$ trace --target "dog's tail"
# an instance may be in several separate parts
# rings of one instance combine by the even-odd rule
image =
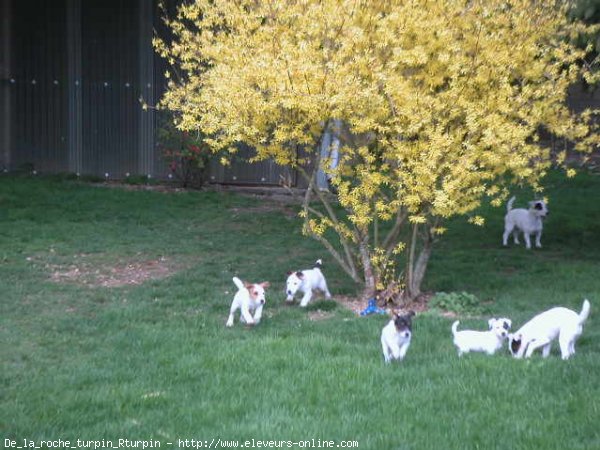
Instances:
[[[316,268],[320,269],[322,266],[322,261],[323,260],[319,259],[315,262],[314,267],[315,268]]]
[[[459,323],[458,319],[457,321],[455,321],[452,325],[452,331],[453,335],[456,335]]]
[[[507,204],[507,212],[511,211],[513,208],[513,204],[516,198],[516,196],[514,196],[510,198]]]
[[[590,308],[590,303],[586,298],[583,303],[582,309],[580,313],[579,314],[579,323],[580,325],[584,323],[588,317],[589,316]]]
[[[233,281],[235,285],[236,285],[239,290],[240,288],[240,290],[245,288],[244,283],[237,277],[233,277]]]

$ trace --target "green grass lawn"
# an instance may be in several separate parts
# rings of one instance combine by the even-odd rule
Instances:
[[[561,361],[556,346],[548,359],[513,360],[505,350],[492,357],[472,353],[459,359],[451,341],[451,319],[431,311],[414,317],[413,342],[403,363],[384,366],[378,337],[387,320],[381,316],[358,317],[337,304],[318,302],[307,311],[284,305],[285,271],[308,267],[320,256],[333,295],[354,295],[356,288],[317,243],[301,235],[295,208],[230,194],[210,192],[170,193],[105,188],[57,178],[0,177],[0,436],[2,443],[49,440],[157,440],[165,448],[178,448],[178,440],[252,440],[289,440],[307,448],[306,441],[355,441],[360,449],[600,449],[600,255],[600,177],[583,174],[570,181],[554,173],[547,181],[551,215],[544,226],[543,249],[501,248],[504,208],[481,208],[488,225],[474,228],[463,219],[454,220],[434,252],[424,289],[428,291],[469,292],[481,299],[485,314],[461,318],[462,326],[482,329],[491,315],[511,316],[515,330],[536,313],[558,304],[580,310],[583,298],[590,298],[592,311],[571,361]],[[271,281],[262,323],[253,329],[224,327],[232,297],[234,274],[251,281]],[[523,206],[532,194],[518,190],[516,206]],[[318,320],[310,319],[317,308],[329,311]]]

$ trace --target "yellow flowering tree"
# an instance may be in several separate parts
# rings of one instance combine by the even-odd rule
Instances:
[[[178,113],[178,127],[184,130],[202,129],[212,150],[233,155],[242,141],[256,149],[255,160],[273,159],[280,164],[296,168],[308,182],[303,211],[305,233],[321,241],[352,279],[363,284],[366,297],[397,280],[406,299],[418,296],[435,239],[444,232],[444,221],[455,215],[468,215],[475,225],[484,221],[472,212],[486,199],[498,206],[507,196],[511,183],[529,184],[537,189],[551,162],[551,152],[538,143],[540,130],[572,140],[577,150],[589,151],[599,139],[592,129],[593,111],[576,115],[564,105],[568,87],[583,75],[592,81],[592,74],[582,62],[586,52],[570,44],[576,35],[590,32],[589,26],[567,19],[568,3],[527,0],[431,0],[409,1],[369,0],[200,0],[181,6],[176,17],[166,21],[174,36],[170,43],[155,39],[156,50],[176,68],[160,106]],[[330,129],[340,140],[339,161],[335,166],[319,152],[322,136]],[[315,182],[319,166],[328,173],[336,196],[321,191]]]

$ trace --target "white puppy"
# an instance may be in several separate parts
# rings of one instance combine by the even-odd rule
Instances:
[[[295,294],[299,291],[304,294],[299,305],[302,307],[306,307],[310,301],[315,290],[319,290],[323,292],[328,300],[331,296],[325,278],[320,269],[322,263],[321,259],[317,260],[313,269],[305,270],[294,272],[288,272],[288,275],[286,285],[287,302],[293,302]]]
[[[230,313],[225,326],[229,327],[233,326],[234,320],[234,314],[237,309],[240,309],[240,322],[250,325],[254,325],[259,323],[261,319],[263,306],[266,302],[265,293],[265,289],[270,286],[269,282],[264,282],[256,284],[252,284],[243,282],[238,278],[234,276],[233,281],[238,288],[238,291],[235,295],[230,308]]]
[[[389,363],[393,360],[397,360],[401,361],[405,356],[410,345],[412,334],[412,322],[411,318],[416,314],[410,310],[407,314],[401,315],[395,314],[386,326],[382,329],[381,336],[381,343],[385,362]]]
[[[510,330],[512,326],[512,322],[510,319],[506,318],[499,318],[497,319],[491,319],[488,321],[489,329],[491,330],[493,326],[497,323],[499,323],[503,326],[506,331]]]
[[[522,231],[527,249],[531,249],[531,243],[530,236],[535,234],[535,243],[536,247],[541,248],[541,242],[540,242],[543,226],[543,220],[549,213],[545,202],[541,200],[529,201],[529,209],[518,208],[512,209],[515,198],[514,196],[507,202],[507,213],[505,217],[505,228],[503,236],[503,245],[507,246],[508,236],[513,233],[514,244],[519,244],[518,235],[518,231]]]
[[[509,334],[509,349],[515,358],[529,358],[535,350],[541,347],[543,358],[549,356],[552,340],[558,338],[562,359],[567,359],[575,353],[575,342],[582,332],[584,323],[590,313],[590,302],[586,299],[583,303],[581,312],[579,314],[569,309],[562,307],[556,307],[539,314],[533,318],[513,334]]]
[[[455,321],[452,326],[453,341],[458,350],[458,357],[462,356],[462,354],[472,352],[484,352],[492,356],[496,351],[502,347],[503,341],[508,337],[508,330],[511,325],[511,321],[505,318],[499,319],[492,318],[488,321],[489,331],[480,331],[468,330],[458,331],[459,321]]]

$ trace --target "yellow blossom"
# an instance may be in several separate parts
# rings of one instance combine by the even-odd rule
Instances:
[[[298,0],[261,2],[244,0],[198,0],[182,3],[175,18],[166,21],[173,34],[172,41],[153,40],[157,52],[177,68],[177,82],[171,76],[160,106],[175,112],[180,130],[203,130],[206,144],[226,163],[243,142],[255,150],[252,161],[270,160],[297,170],[311,188],[302,215],[306,232],[323,242],[350,276],[373,286],[395,273],[389,264],[413,264],[410,258],[445,231],[444,222],[452,216],[471,215],[487,200],[497,207],[507,200],[512,182],[541,190],[543,178],[553,161],[551,151],[539,138],[540,129],[575,143],[574,150],[588,153],[600,143],[596,111],[572,112],[565,103],[569,88],[583,73],[594,79],[581,63],[587,51],[576,48],[568,38],[592,28],[567,17],[568,1],[549,5],[528,0],[453,0],[422,2],[393,2],[342,0]],[[338,167],[331,168],[332,158],[326,157],[320,163],[337,191],[335,202],[320,192],[314,182],[320,156],[319,144],[325,132],[335,133],[340,142]],[[485,218],[473,214],[468,221],[481,226]],[[567,155],[560,153],[555,161],[564,168]],[[322,211],[311,206],[315,198],[324,203]],[[365,277],[377,277],[370,282],[356,274],[363,268]],[[410,266],[396,275],[416,273]],[[402,279],[408,289],[414,289],[412,282]],[[567,176],[572,177],[576,171],[567,168]]]

